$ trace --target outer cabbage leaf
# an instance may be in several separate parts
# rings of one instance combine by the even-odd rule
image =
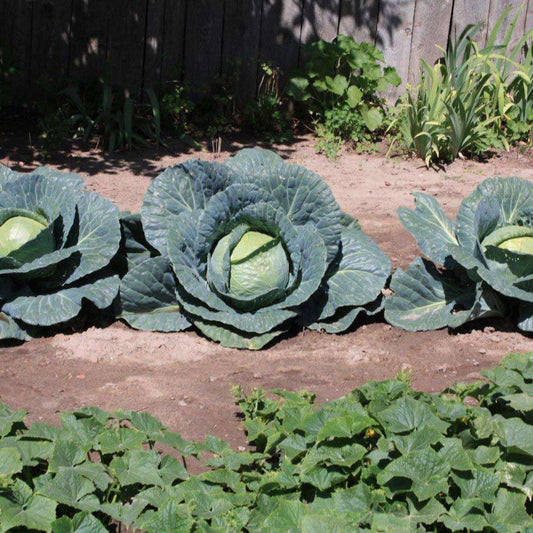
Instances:
[[[504,310],[503,305],[491,289],[483,284],[473,282],[465,276],[459,277],[453,273],[442,273],[429,261],[417,258],[405,272],[399,268],[393,275],[390,286],[394,294],[385,301],[385,318],[390,324],[411,331],[433,330],[445,327],[455,328],[473,319],[494,316],[503,316]]]
[[[286,329],[281,326],[266,333],[260,334],[246,334],[245,332],[233,330],[231,327],[223,326],[196,318],[194,322],[195,326],[207,337],[221,344],[226,347],[240,349],[259,350],[278,337],[286,332],[291,327],[287,324]]]
[[[473,252],[479,239],[478,229],[480,225],[475,223],[480,203],[491,201],[496,202],[499,208],[499,226],[516,223],[526,214],[533,215],[533,183],[523,179],[513,177],[511,178],[489,178],[479,185],[473,193],[463,200],[457,218],[457,236],[461,246]]]
[[[124,275],[134,267],[147,259],[159,255],[159,252],[149,244],[143,230],[140,213],[130,214],[132,213],[124,212],[120,214],[120,221],[122,237],[120,246],[121,254],[117,259],[119,263],[116,268]]]
[[[378,314],[384,309],[385,299],[381,294],[372,302],[360,307],[343,307],[336,310],[335,314],[327,318],[319,320],[307,326],[310,330],[325,331],[326,333],[337,334],[345,332],[354,324],[358,317],[362,315],[369,316],[373,316]]]
[[[30,337],[26,331],[12,318],[8,315],[0,311],[0,340],[9,339],[23,340],[28,340]]]
[[[236,172],[243,176],[247,176],[255,181],[256,178],[269,174],[274,170],[284,164],[283,160],[277,153],[261,148],[247,148],[241,150],[236,154],[228,159],[226,165]]]
[[[321,290],[326,298],[318,320],[321,321],[334,315],[339,308],[353,306],[360,307],[372,302],[376,299],[376,287],[383,287],[389,277],[392,263],[371,238],[359,230],[348,227],[342,229],[341,246],[338,257],[326,275]]]
[[[59,172],[53,168],[45,166],[37,169],[30,173],[22,173],[15,171],[4,165],[0,165],[0,192],[2,192],[2,187],[8,183],[13,183],[15,180],[29,176],[41,176],[53,179],[59,179],[70,188],[81,190],[86,188],[83,180],[79,175],[75,173]]]
[[[519,307],[518,326],[522,331],[533,332],[533,303],[520,303]]]
[[[75,236],[70,234],[65,245],[70,249],[70,244],[80,255],[80,260],[75,269],[62,283],[70,284],[82,278],[107,266],[118,251],[121,237],[118,208],[108,200],[94,193],[89,192],[80,196],[77,201],[77,230]]]
[[[196,160],[191,160],[181,164],[167,169],[156,179],[152,182],[147,191],[141,210],[144,231],[148,242],[164,255],[168,245],[167,238],[168,232],[177,222],[177,217],[184,211],[191,211],[204,209],[208,200],[217,193],[227,188],[233,181],[233,175],[229,168],[219,164]]]
[[[413,193],[415,200],[415,209],[400,208],[398,211],[399,217],[405,228],[414,236],[420,249],[425,256],[437,263],[443,265],[449,260],[449,244],[458,244],[455,233],[456,229],[454,223],[446,217],[436,199],[424,193]]]
[[[86,280],[82,283],[60,289],[53,293],[47,294],[32,293],[30,289],[26,289],[23,294],[7,302],[2,309],[12,317],[21,320],[27,324],[38,326],[49,326],[65,322],[75,317],[80,313],[84,300],[90,301],[99,309],[104,309],[110,306],[118,293],[120,282],[118,276],[110,274],[104,277],[96,277],[92,280]]]
[[[120,291],[122,311],[120,316],[134,328],[142,330],[167,332],[176,331],[181,331],[190,327],[190,323],[181,312],[181,307],[175,295],[175,288],[176,282],[170,261],[164,256],[150,258],[132,268],[122,280]]]

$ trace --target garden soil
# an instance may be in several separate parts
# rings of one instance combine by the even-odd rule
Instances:
[[[509,352],[533,351],[533,337],[518,333],[508,319],[481,321],[459,331],[407,332],[389,326],[381,319],[368,321],[347,334],[336,336],[306,331],[287,336],[267,350],[256,352],[226,349],[192,332],[165,334],[134,331],[121,322],[104,329],[96,327],[0,348],[0,402],[30,411],[30,420],[58,421],[57,412],[89,405],[97,405],[108,410],[127,409],[150,412],[187,438],[201,439],[207,434],[214,434],[239,447],[244,440],[231,390],[232,385],[242,385],[246,391],[256,387],[314,391],[319,401],[337,398],[367,381],[394,377],[400,371],[411,372],[413,386],[424,391],[439,391],[459,380],[471,381],[479,378],[481,369],[493,366]],[[345,152],[335,161],[315,153],[312,139],[305,137],[289,145],[276,146],[276,150],[289,161],[303,165],[321,175],[330,186],[342,209],[359,220],[363,228],[392,259],[394,267],[406,267],[418,253],[416,243],[399,222],[396,213],[397,207],[414,205],[409,192],[420,190],[437,197],[448,215],[455,216],[462,198],[486,178],[492,176],[516,176],[533,180],[533,159],[517,153],[502,154],[483,162],[459,161],[445,168],[428,170],[417,160]],[[150,181],[166,167],[192,157],[223,160],[243,144],[230,141],[219,155],[207,151],[170,156],[152,152],[102,157],[99,151],[75,152],[53,159],[53,167],[80,172],[89,188],[114,201],[121,209],[138,210]],[[20,152],[1,161],[24,171],[31,168],[30,157]]]

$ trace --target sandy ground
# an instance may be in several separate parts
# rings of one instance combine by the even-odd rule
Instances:
[[[413,386],[426,391],[438,391],[458,380],[476,380],[482,368],[493,366],[507,353],[533,351],[533,338],[518,333],[508,321],[479,322],[458,332],[446,331],[411,333],[393,328],[379,319],[340,336],[306,332],[285,338],[263,353],[225,349],[191,332],[168,334],[137,332],[118,322],[107,329],[92,328],[87,331],[34,340],[23,345],[0,348],[0,402],[30,411],[32,419],[56,421],[56,411],[94,404],[112,410],[121,408],[149,411],[188,438],[202,438],[209,432],[240,445],[243,441],[230,388],[239,383],[249,390],[253,387],[303,389],[315,391],[319,400],[336,398],[368,380],[393,377],[399,370],[412,371]],[[492,176],[516,176],[533,180],[533,160],[517,153],[500,155],[485,162],[459,161],[440,171],[428,170],[417,160],[345,153],[335,162],[315,153],[311,139],[304,138],[290,145],[275,147],[281,155],[320,174],[331,187],[343,210],[358,218],[363,228],[393,260],[394,267],[406,267],[418,253],[415,242],[399,223],[395,210],[400,206],[412,206],[411,191],[422,190],[436,197],[450,216],[455,216],[461,200],[486,178]],[[167,166],[191,157],[223,160],[241,144],[229,141],[220,155],[204,152],[194,154],[162,155],[154,152],[102,158],[99,152],[76,153],[53,162],[59,169],[80,171],[89,188],[114,201],[121,209],[138,210],[149,182]],[[12,165],[22,158],[12,154],[7,162]]]

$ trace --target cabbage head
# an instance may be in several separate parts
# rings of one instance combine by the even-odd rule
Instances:
[[[390,273],[390,262],[354,219],[342,213],[329,188],[319,176],[300,166],[288,164],[272,152],[256,148],[243,150],[223,164],[194,160],[169,168],[153,181],[148,190],[141,211],[142,225],[147,242],[159,253],[136,263],[122,280],[121,289],[122,318],[135,328],[162,331],[180,331],[193,325],[207,337],[229,347],[259,349],[297,325],[332,332],[342,332],[350,327],[360,313],[373,314],[382,309],[381,291]]]
[[[109,308],[118,294],[119,280],[109,266],[118,251],[121,235],[117,208],[109,201],[85,190],[82,179],[75,174],[63,173],[45,167],[28,174],[20,174],[0,165],[0,339],[26,339],[41,332],[41,328],[59,325],[79,316],[87,301],[99,309]]]
[[[516,320],[519,328],[524,331],[533,331],[533,182],[518,178],[489,178],[461,203],[456,223],[448,219],[434,198],[422,193],[415,193],[416,210],[401,208],[399,214],[402,223],[414,236],[422,252],[430,261],[418,257],[405,273],[400,269],[392,276],[391,287],[394,294],[385,303],[385,317],[391,324],[410,330],[424,330],[459,326],[473,319],[491,316],[510,316]]]

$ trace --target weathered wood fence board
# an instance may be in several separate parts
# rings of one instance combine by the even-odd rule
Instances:
[[[379,2],[372,0],[341,0],[341,7],[339,25],[339,33],[345,35],[350,35],[358,42],[366,41],[376,43],[379,6]],[[380,36],[379,44],[382,44],[383,40]]]
[[[260,37],[260,47],[259,56],[261,61],[271,61],[279,66],[284,74],[298,65],[301,31],[303,0],[286,0],[282,1],[270,0],[264,0]]]
[[[72,0],[72,18],[70,32],[71,37],[69,43],[69,75],[81,79],[90,79],[102,74],[105,59],[108,49],[109,11],[108,6],[100,2],[94,2],[90,0]]]
[[[300,42],[303,44],[322,39],[330,41],[337,35],[339,28],[339,12],[341,5],[341,0],[326,0],[328,4],[328,9],[324,9],[324,0],[315,2],[305,1],[304,5],[302,21],[301,37]]]
[[[44,80],[51,75],[55,77],[68,75],[69,58],[70,27],[72,19],[72,2],[58,2],[55,6],[46,0],[36,0],[33,5],[31,50],[32,64],[31,76],[33,81]]]
[[[437,3],[432,0],[418,0],[415,7],[414,20],[411,43],[408,76],[408,82],[413,84],[418,78],[421,58],[430,64],[434,63],[436,59],[442,56],[442,52],[436,45],[444,46],[448,39],[449,25],[442,24],[442,20],[450,20],[451,18],[453,4],[452,0],[441,0]]]
[[[227,78],[235,78],[236,93],[240,102],[252,100],[256,91],[258,76],[257,60],[259,55],[259,36],[261,24],[262,0],[236,0],[226,3],[223,38],[222,43],[222,73]],[[243,50],[247,51],[246,56],[241,55]]]
[[[381,0],[377,28],[377,42],[383,49],[385,61],[388,65],[393,65],[404,82],[401,87],[391,88],[388,94],[388,98],[393,100],[400,94],[409,74],[409,65],[413,28],[415,9],[415,0]]]
[[[187,2],[187,10],[185,32],[185,39],[184,80],[194,86],[208,86],[221,72],[221,58],[224,10],[224,2],[213,0],[196,0]]]
[[[419,75],[419,62],[421,58],[431,63],[441,54],[435,45],[445,47],[449,35],[457,35],[468,23],[481,24],[483,28],[476,39],[482,46],[507,6],[513,6],[498,33],[500,40],[505,34],[505,27],[521,8],[512,42],[517,43],[533,25],[533,0],[350,0],[0,0],[0,56],[14,63],[19,71],[14,86],[17,95],[24,96],[38,89],[40,80],[45,77],[55,80],[70,76],[81,79],[90,79],[102,74],[106,58],[110,61],[112,81],[128,88],[137,95],[145,88],[173,80],[184,81],[195,87],[206,87],[221,75],[233,79],[239,101],[249,101],[255,94],[261,78],[260,63],[267,60],[280,67],[284,78],[303,62],[302,45],[317,39],[332,39],[339,33],[352,36],[356,41],[370,41],[383,50],[386,62],[396,68],[405,83],[416,83]],[[387,96],[393,98],[401,92],[400,87]]]
[[[161,43],[158,52],[161,56],[160,77],[161,82],[183,79],[184,61],[184,41],[186,18],[186,12],[187,0],[164,0],[164,5]],[[161,0],[156,0],[156,4],[161,4]]]
[[[474,2],[471,0],[455,0],[452,19],[452,36],[459,36],[461,32],[467,25],[472,24],[476,25],[481,23],[482,27],[475,37],[476,41],[482,46],[486,43],[488,14],[490,6],[490,0],[478,0]]]

